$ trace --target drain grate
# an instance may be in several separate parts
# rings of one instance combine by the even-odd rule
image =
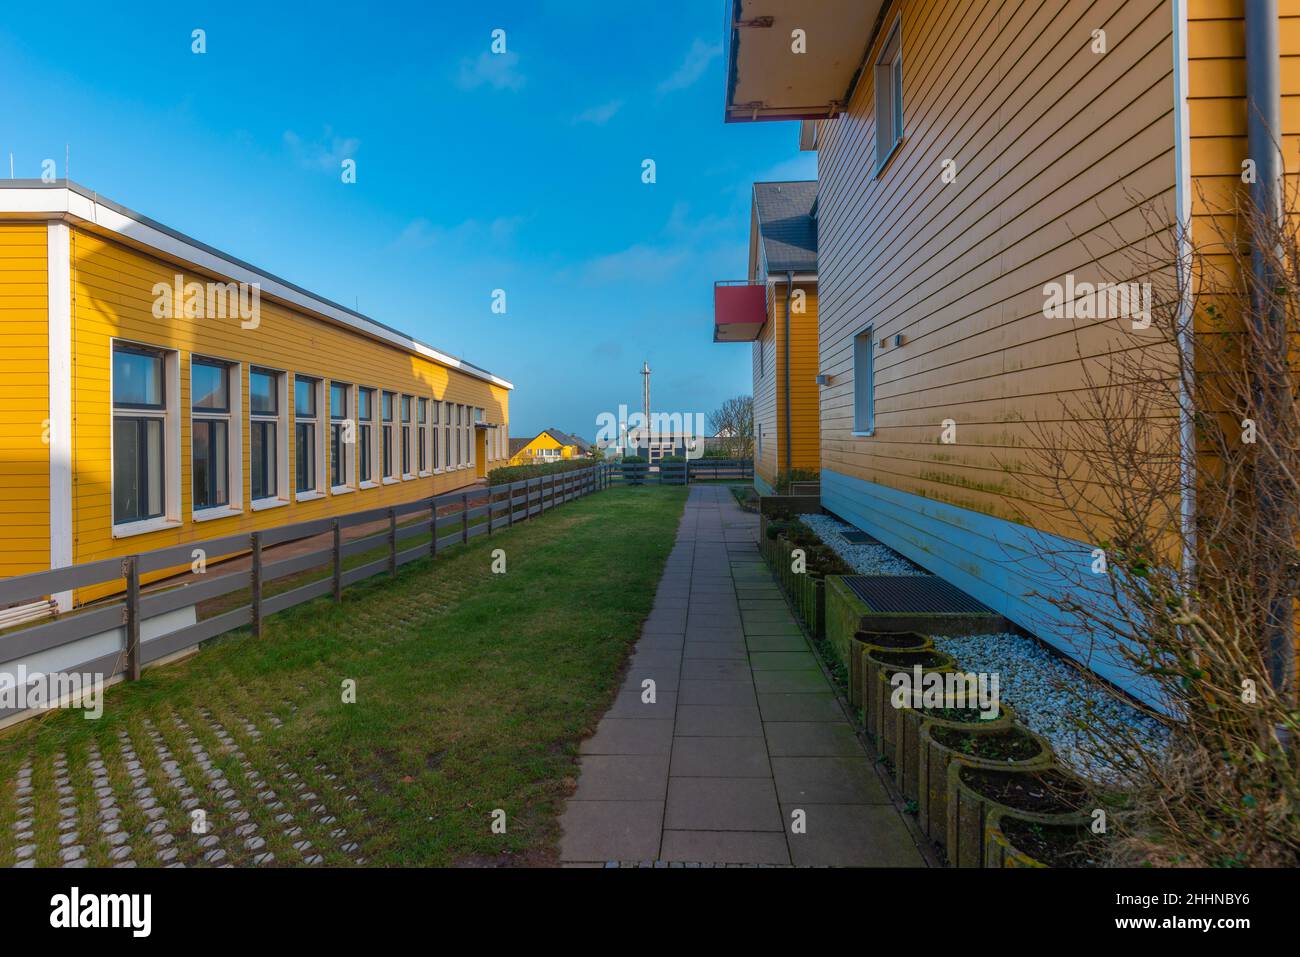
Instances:
[[[965,614],[994,615],[994,612],[944,579],[933,575],[919,576],[846,576],[842,581],[875,613],[934,614]]]
[[[849,530],[841,530],[839,533],[840,537],[851,544],[859,544],[874,543],[876,540],[863,531],[855,529]]]

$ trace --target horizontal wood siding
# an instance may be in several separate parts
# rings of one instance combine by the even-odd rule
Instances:
[[[1072,273],[1078,281],[1096,281],[1122,269],[1174,215],[1172,16],[1169,0],[1048,0],[1038,3],[911,0],[893,4],[876,47],[901,10],[904,84],[904,140],[878,177],[876,172],[872,51],[845,114],[822,125],[819,162],[820,367],[833,381],[821,391],[822,468],[914,495],[1009,520],[1036,514],[1038,503],[1016,476],[1036,444],[1029,422],[1057,422],[1084,384],[1084,368],[1097,366],[1124,341],[1114,321],[1052,320],[1043,316],[1043,286]],[[869,324],[876,340],[875,435],[853,437],[852,337]],[[1093,29],[1107,31],[1108,52],[1100,56],[1090,49]],[[1043,528],[1066,537],[1074,530],[1044,515]],[[955,444],[940,442],[947,418],[957,425]],[[945,159],[956,163],[956,182],[941,180]],[[1146,203],[1159,212],[1154,224],[1142,208]]]
[[[299,373],[331,380],[483,408],[485,421],[508,429],[508,390],[280,304],[262,300],[260,326],[243,330],[238,319],[155,319],[153,284],[172,282],[179,271],[187,281],[207,282],[211,277],[186,270],[81,229],[72,230],[74,372],[74,555],[77,563],[413,500],[475,483],[473,466],[341,494],[328,493],[319,499],[253,512],[249,484],[248,369],[251,364],[289,373],[289,409],[292,413],[292,375]],[[113,336],[180,352],[180,468],[181,526],[115,540],[112,531],[111,470],[110,343]],[[190,357],[192,353],[240,362],[242,402],[243,513],[197,524],[191,520],[190,423]],[[293,485],[293,416],[288,416],[290,489]],[[495,443],[489,443],[489,468],[504,463]],[[327,443],[329,430],[324,426],[319,439]]]
[[[769,486],[774,486],[777,480],[779,439],[777,399],[777,324],[770,318],[773,314],[772,289],[768,288],[768,319],[752,346],[753,383],[756,477]],[[756,438],[761,434],[761,447]]]
[[[47,265],[47,225],[38,224],[0,223],[0,371],[0,516],[0,578],[48,569],[50,557],[50,450],[45,431],[49,415]]]
[[[795,469],[817,469],[820,461],[820,398],[816,378],[819,360],[818,351],[817,286],[813,283],[794,283],[794,290],[804,292],[804,312],[791,314],[789,359],[790,451],[790,466]],[[776,281],[774,293],[774,319],[777,345],[776,372],[778,452],[779,471],[786,469],[786,377],[785,323],[787,287],[784,281]]]

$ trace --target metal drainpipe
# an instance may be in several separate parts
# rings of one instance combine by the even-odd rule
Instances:
[[[788,479],[792,470],[792,442],[790,396],[790,343],[792,292],[794,274],[792,270],[787,272],[787,295],[784,320],[785,330],[784,355],[785,431],[785,454],[787,477]]]
[[[1281,139],[1279,26],[1277,0],[1245,0],[1245,43],[1248,137],[1248,156],[1255,161],[1256,177],[1250,188],[1252,212],[1260,217],[1262,229],[1282,229],[1282,161],[1279,144]],[[1292,644],[1293,611],[1289,596],[1279,596],[1269,610],[1266,627],[1270,650],[1270,677],[1274,687],[1294,702],[1294,648]],[[1287,503],[1278,501],[1278,489],[1267,474],[1257,480],[1257,520],[1263,528],[1276,528],[1286,522]],[[1279,250],[1263,250],[1257,242],[1252,250],[1252,268],[1257,289],[1270,289],[1273,284],[1272,263],[1277,261]],[[1259,389],[1255,397],[1262,430],[1273,426],[1277,404],[1288,398]],[[1285,323],[1284,315],[1266,316],[1263,302],[1256,301],[1255,321]]]

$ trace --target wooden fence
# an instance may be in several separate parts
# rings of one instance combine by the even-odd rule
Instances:
[[[668,462],[662,461],[653,466],[647,463],[615,463],[607,467],[611,470],[611,481],[631,485],[653,484],[674,485],[683,485],[702,480],[720,480],[753,481],[753,461],[749,459],[731,459],[701,458],[699,459]]]
[[[612,465],[601,465],[497,486],[467,489],[393,506],[179,545],[120,558],[107,559],[0,580],[0,607],[94,585],[115,583],[122,593],[46,621],[0,633],[0,670],[28,660],[45,663],[27,670],[136,679],[144,666],[194,647],[206,639],[249,625],[260,636],[266,616],[328,594],[338,601],[345,587],[378,574],[395,575],[398,567],[525,520],[562,503],[610,487]],[[197,551],[210,559],[247,554],[252,559],[249,571],[196,574],[177,586],[141,592],[141,576],[191,564]],[[248,604],[142,639],[143,626],[164,616],[246,589],[252,593]],[[276,560],[267,560],[267,548],[329,534],[327,548]],[[271,595],[265,594],[268,583],[323,566],[329,567],[329,576]],[[343,541],[344,528],[385,523],[379,532]],[[345,569],[346,559],[385,547],[384,557]],[[87,658],[64,647],[86,642]],[[430,541],[403,548],[405,541],[427,535]],[[0,707],[0,721],[19,711]],[[66,659],[50,667],[51,654]],[[105,643],[116,643],[116,649],[104,652]]]

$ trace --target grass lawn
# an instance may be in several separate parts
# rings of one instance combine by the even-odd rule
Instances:
[[[558,837],[557,817],[576,770],[576,749],[615,695],[625,655],[650,607],[686,499],[685,487],[614,488],[573,502],[495,535],[402,568],[396,580],[376,578],[346,590],[341,606],[325,598],[269,618],[261,641],[244,630],[213,641],[185,662],[147,671],[141,681],[108,690],[104,718],[89,722],[78,712],[57,712],[0,733],[0,866],[31,856],[38,866],[57,865],[64,851],[94,866],[129,860],[143,867],[165,863],[433,865],[551,862]],[[506,552],[507,573],[491,573],[492,551]],[[196,834],[190,823],[195,811],[205,812],[208,830]],[[356,703],[343,703],[344,681],[355,681]],[[504,811],[505,834],[493,833],[493,811]]]

